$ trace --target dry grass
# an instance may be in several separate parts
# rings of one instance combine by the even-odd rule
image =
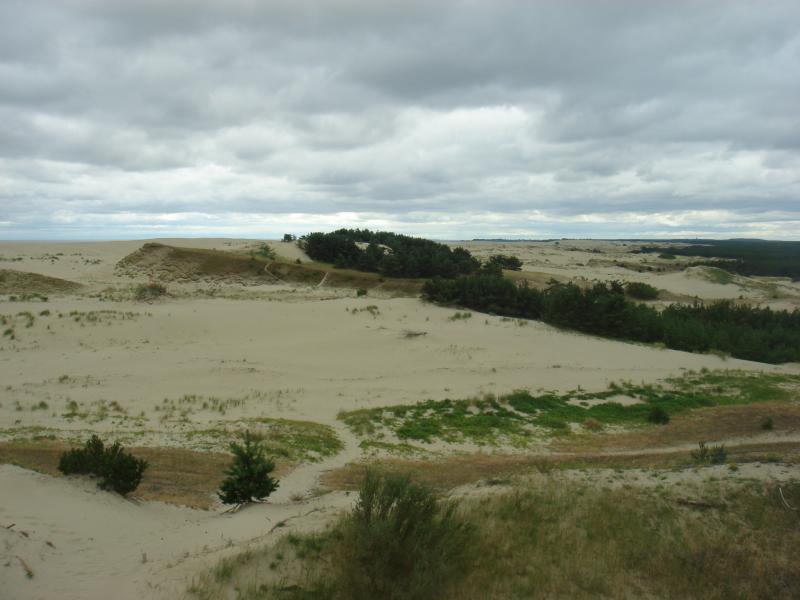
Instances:
[[[800,432],[800,405],[776,402],[720,406],[697,409],[674,416],[667,425],[643,428],[623,433],[597,433],[553,440],[550,447],[556,451],[575,451],[640,450],[654,448],[662,448],[701,441],[722,442],[735,438],[743,438],[765,434],[761,424],[767,417],[773,420],[773,433]]]
[[[264,270],[266,262],[260,259],[217,250],[173,247],[157,243],[146,243],[138,250],[120,260],[116,266],[118,273],[134,276],[147,275],[152,281],[191,281],[201,279],[227,280],[260,279],[267,283],[273,279]]]
[[[325,279],[324,285],[330,287],[362,288],[370,290],[380,290],[385,293],[415,296],[421,291],[424,280],[385,278],[376,273],[369,273],[348,269],[337,269],[330,265],[322,263],[297,263],[284,260],[273,260],[255,255],[245,255],[216,250],[174,247],[156,243],[148,243],[116,263],[118,273],[134,276],[146,276],[157,281],[194,281],[202,279],[241,281],[245,280],[268,283],[277,279],[292,284],[317,285]]]
[[[351,269],[334,268],[333,265],[317,262],[299,264],[282,261],[273,261],[268,265],[269,271],[287,282],[316,285],[325,280],[324,286],[351,288],[356,289],[379,290],[383,292],[400,295],[414,296],[419,294],[424,283],[424,279],[386,278],[377,273],[363,272]]]
[[[708,502],[703,508],[682,506],[676,494],[637,490],[599,490],[590,486],[551,481],[473,503],[469,515],[481,525],[482,543],[487,550],[458,595],[459,599],[514,598],[672,598],[676,599],[795,598],[800,594],[800,575],[793,558],[800,549],[800,516],[781,507],[775,488],[735,487],[707,484],[696,492]],[[800,498],[800,486],[793,484],[785,490],[794,500]]]
[[[67,293],[77,291],[83,287],[81,284],[67,280],[33,273],[10,270],[0,269],[0,293],[9,294],[34,293],[40,294],[61,293]]]
[[[699,482],[690,492],[700,501],[684,503],[685,489],[600,489],[596,485],[543,476],[509,491],[461,501],[459,513],[477,528],[476,559],[453,591],[414,596],[420,600],[462,600],[584,598],[742,599],[793,599],[800,596],[800,572],[795,566],[800,545],[800,514],[784,508],[776,486],[736,482]],[[341,576],[336,558],[351,542],[342,521],[320,534],[287,536],[273,548],[255,549],[224,560],[194,583],[188,597],[201,599],[232,598],[251,600],[268,598],[362,600],[352,589],[337,584]],[[782,485],[782,491],[791,504],[800,504],[800,482]]]
[[[153,447],[125,448],[137,457],[147,460],[149,465],[139,486],[132,496],[147,501],[153,500],[200,509],[208,509],[216,503],[215,493],[224,477],[224,471],[231,462],[230,454],[203,452],[175,448]],[[0,442],[0,463],[10,463],[48,475],[61,476],[57,468],[60,455],[72,446],[63,442],[47,440]],[[291,470],[293,463],[278,460],[274,474],[279,478]]]
[[[517,477],[550,472],[554,469],[623,469],[632,468],[655,469],[671,469],[694,465],[690,450],[667,450],[656,452],[644,451],[615,454],[596,452],[525,455],[479,454],[463,455],[425,461],[394,458],[358,463],[352,463],[327,472],[322,476],[321,483],[331,489],[352,491],[358,488],[368,466],[384,471],[406,475],[440,492],[446,492],[463,485],[474,484],[480,482],[507,482]],[[726,446],[729,462],[780,461],[789,464],[800,464],[800,442],[775,442]]]

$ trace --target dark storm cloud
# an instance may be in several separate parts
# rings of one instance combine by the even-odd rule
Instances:
[[[481,1],[420,2],[88,1],[8,2],[0,4],[0,237],[145,235],[153,231],[275,235],[289,222],[302,230],[363,223],[446,237],[485,235],[586,234],[587,226],[603,236],[616,227],[617,234],[702,232],[797,237],[800,160],[800,32],[800,6],[795,2]]]

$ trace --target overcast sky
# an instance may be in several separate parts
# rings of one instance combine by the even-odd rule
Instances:
[[[275,2],[200,0],[72,1],[0,0],[0,239],[101,239],[176,236],[268,237],[348,226],[371,227],[446,239],[481,237],[756,237],[800,240],[800,1],[732,1],[424,1]]]

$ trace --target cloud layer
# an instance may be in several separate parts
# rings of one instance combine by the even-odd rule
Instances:
[[[792,0],[764,2],[514,1],[371,2],[141,1],[6,1],[0,4],[0,238],[117,238],[174,235],[269,236],[349,225],[377,227],[441,238],[582,236],[713,237],[752,236],[800,240],[800,4]]]

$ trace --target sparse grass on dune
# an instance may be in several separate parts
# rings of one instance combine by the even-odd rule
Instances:
[[[555,451],[594,451],[657,448],[661,449],[682,444],[693,444],[701,440],[712,442],[723,441],[735,438],[745,438],[765,434],[763,424],[766,419],[772,419],[772,431],[783,433],[800,431],[800,405],[792,403],[765,402],[746,405],[732,405],[703,408],[676,416],[665,426],[641,428],[630,431],[603,435],[592,435],[572,436],[568,439],[554,439],[549,446]]]
[[[387,293],[403,295],[416,295],[422,290],[423,280],[382,277],[376,273],[366,273],[348,269],[340,269],[328,264],[316,262],[297,263],[257,253],[241,254],[217,250],[176,247],[155,243],[146,243],[142,248],[120,260],[117,266],[117,273],[132,276],[146,275],[155,281],[196,281],[205,279],[247,281],[258,283],[269,283],[277,279],[287,283],[317,286],[324,282],[324,286],[349,288],[378,289]]]
[[[83,286],[76,282],[34,273],[4,269],[0,269],[0,293],[7,294],[16,294],[20,295],[31,294],[72,293],[80,290]]]
[[[692,489],[603,488],[544,476],[510,491],[461,501],[457,514],[474,528],[469,567],[454,585],[444,588],[432,580],[415,588],[416,593],[402,595],[398,585],[393,598],[435,599],[638,598],[693,599],[794,599],[800,592],[800,574],[794,561],[800,546],[800,514],[785,508],[776,484],[705,482]],[[384,537],[377,531],[366,539],[354,536],[348,525],[350,517],[344,517],[322,533],[286,536],[274,546],[254,549],[227,559],[192,583],[188,598],[235,598],[252,600],[271,598],[354,600],[362,598],[357,587],[344,585],[349,567],[337,559],[366,544],[380,555]],[[792,505],[800,504],[800,482],[782,484],[783,497]],[[387,584],[401,575],[388,569],[372,571],[374,587]],[[417,551],[417,560],[425,564],[425,545]],[[687,491],[695,500],[686,503]]]
[[[767,402],[784,402],[796,396],[800,375],[749,373],[738,371],[687,373],[682,377],[669,379],[659,385],[634,384],[629,382],[611,384],[608,389],[598,392],[575,391],[561,394],[549,392],[534,395],[523,389],[510,394],[463,400],[429,400],[415,404],[366,409],[343,412],[338,416],[355,433],[363,438],[379,440],[389,434],[399,439],[421,442],[474,443],[481,445],[507,444],[524,447],[548,431],[550,435],[569,433],[571,424],[591,423],[601,427],[608,425],[637,428],[647,426],[654,409],[659,409],[671,417],[699,408]],[[614,400],[622,395],[634,403],[624,404]]]
[[[479,453],[430,458],[423,460],[408,458],[382,458],[366,462],[352,463],[324,473],[320,482],[328,489],[352,491],[358,489],[366,468],[375,468],[383,471],[409,476],[440,492],[448,492],[462,485],[498,482],[509,482],[514,479],[560,470],[578,470],[609,469],[622,470],[635,469],[679,471],[697,466],[690,449],[664,449],[656,451],[643,447],[621,453],[610,453],[590,450],[532,454],[491,454]],[[759,442],[736,445],[726,445],[727,459],[730,464],[760,463],[768,462],[789,465],[800,464],[800,441],[788,442]]]
[[[224,471],[231,461],[230,454],[195,451],[177,448],[153,447],[130,447],[129,451],[137,457],[147,460],[149,465],[134,496],[142,500],[155,500],[194,508],[209,509],[215,502],[214,495],[225,475]],[[49,475],[60,476],[57,468],[60,455],[73,446],[62,441],[48,440],[22,440],[0,443],[0,463],[9,463]],[[279,458],[276,462],[276,471],[279,477],[292,469],[294,462]]]
[[[238,436],[240,431],[248,430],[260,440],[268,455],[282,457],[292,460],[304,460],[313,461],[336,454],[343,448],[343,444],[331,427],[323,424],[307,421],[276,418],[257,417],[243,420],[221,427],[187,431],[186,436],[188,440],[199,439],[215,439],[224,444],[225,447]]]
[[[314,422],[275,418],[250,418],[212,423],[202,428],[192,428],[185,424],[164,429],[151,429],[145,426],[139,417],[119,417],[114,413],[87,413],[74,413],[74,418],[85,419],[87,424],[93,425],[111,418],[118,419],[112,425],[126,424],[126,429],[116,425],[112,431],[114,438],[128,446],[154,447],[159,446],[179,447],[204,452],[226,452],[231,442],[238,440],[244,431],[249,430],[261,440],[269,455],[293,461],[316,461],[339,452],[344,445],[330,426]],[[62,429],[40,426],[16,426],[0,429],[0,438],[9,442],[47,440],[75,443],[86,436],[97,432],[95,427],[80,429]]]
[[[301,461],[317,461],[340,451],[344,446],[331,427],[313,422],[266,418],[253,418],[229,422],[212,428],[159,431],[142,429],[122,430],[116,427],[110,437],[124,444],[136,457],[146,459],[149,464],[135,497],[145,500],[156,500],[198,508],[209,508],[215,501],[213,494],[224,477],[224,473],[231,460],[228,450],[230,443],[239,440],[242,432],[247,429],[262,442],[267,454],[276,464],[276,473],[279,478]],[[57,429],[42,427],[16,427],[0,430],[0,435],[8,441],[0,442],[0,463],[14,464],[46,474],[58,476],[57,466],[60,455],[69,448],[81,444],[94,431]]]

